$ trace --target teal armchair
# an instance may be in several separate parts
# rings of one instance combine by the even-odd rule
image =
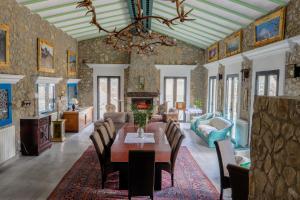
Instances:
[[[200,120],[195,132],[195,133],[205,141],[208,145],[211,148],[215,147],[214,142],[214,141],[223,140],[224,140],[228,137],[228,133],[230,133],[233,126],[233,122],[222,117],[214,117],[214,118],[207,120],[201,121]]]
[[[191,122],[191,131],[192,129],[195,133],[196,131],[196,130],[200,122],[201,121],[205,121],[211,119],[213,117],[213,113],[206,113],[206,114],[196,117],[193,118]]]

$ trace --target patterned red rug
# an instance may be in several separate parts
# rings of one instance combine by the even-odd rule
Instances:
[[[93,146],[90,146],[62,179],[48,198],[49,200],[56,199],[76,199],[80,200],[105,199],[127,199],[127,190],[118,190],[118,173],[114,173],[109,176],[104,189],[101,189],[101,182],[100,169],[96,153]],[[175,180],[174,187],[171,187],[171,180],[170,176],[167,172],[163,171],[162,186],[163,190],[155,192],[155,199],[172,200],[178,199],[199,200],[214,200],[218,199],[219,195],[216,189],[207,177],[202,171],[186,147],[181,147],[177,159],[175,170]]]

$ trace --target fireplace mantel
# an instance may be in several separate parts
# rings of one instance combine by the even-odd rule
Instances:
[[[158,97],[159,95],[159,93],[157,92],[127,92],[127,97]]]

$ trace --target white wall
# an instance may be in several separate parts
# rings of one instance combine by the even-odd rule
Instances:
[[[100,76],[120,76],[120,83],[121,111],[124,111],[124,69],[125,69],[130,65],[126,64],[86,64],[90,67],[93,68],[93,97],[94,115],[94,119],[97,119],[98,114],[97,103],[97,77]]]
[[[186,93],[187,95],[186,102],[186,107],[188,108],[190,105],[190,93],[191,83],[190,85],[191,77],[191,70],[195,69],[198,66],[194,65],[156,65],[154,66],[158,69],[160,69],[160,103],[163,103],[164,99],[164,77],[186,77],[187,81],[187,89]]]

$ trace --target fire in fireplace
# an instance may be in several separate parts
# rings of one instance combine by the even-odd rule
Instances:
[[[132,98],[131,101],[132,104],[135,105],[136,105],[137,109],[141,110],[145,110],[149,108],[153,105],[153,98]]]

